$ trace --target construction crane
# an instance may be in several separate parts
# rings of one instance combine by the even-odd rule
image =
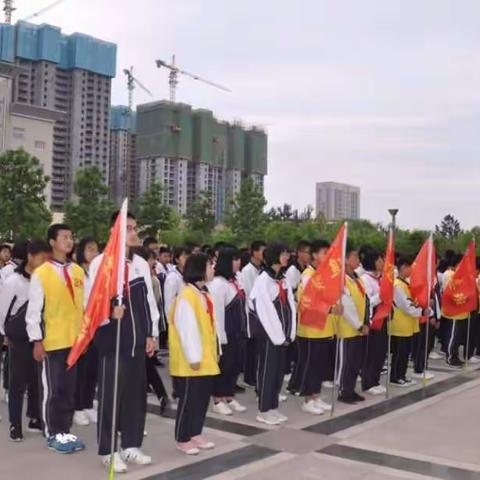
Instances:
[[[61,3],[62,3],[66,0],[56,0],[38,11],[39,12],[34,13],[23,19],[24,21],[28,21],[38,17],[57,6]]]
[[[17,9],[13,6],[13,0],[4,0],[4,6],[3,10],[5,13],[5,23],[7,24],[11,24],[13,11]]]
[[[153,97],[152,92],[143,85],[133,74],[133,66],[131,66],[130,69],[124,69],[123,72],[127,77],[128,100],[128,104],[129,112],[132,112],[133,108],[133,93],[136,85],[146,92],[149,96]]]
[[[218,84],[202,78],[197,75],[187,72],[178,68],[178,67],[175,63],[175,55],[173,55],[171,64],[161,60],[156,60],[156,64],[157,68],[164,67],[170,70],[169,77],[170,101],[174,104],[176,97],[176,89],[179,82],[178,78],[178,74],[184,75],[199,81],[227,92],[231,92],[231,90],[223,86]]]
[[[5,13],[5,24],[12,24],[12,13],[17,9],[13,5],[15,0],[4,0],[4,7],[3,9]],[[28,16],[21,20],[28,21],[40,16],[66,0],[56,0],[35,13]]]

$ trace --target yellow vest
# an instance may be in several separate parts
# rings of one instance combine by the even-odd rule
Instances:
[[[169,361],[170,373],[172,376],[185,377],[196,377],[214,375],[218,375],[220,372],[218,365],[217,342],[217,337],[214,319],[210,317],[200,296],[201,294],[192,285],[187,285],[182,288],[174,304],[170,311],[168,340],[169,342]],[[196,317],[202,346],[202,357],[199,370],[193,370],[184,355],[178,332],[175,326],[175,304],[181,300],[186,300],[191,307]]]
[[[419,331],[419,319],[406,313],[402,310],[394,306],[394,310],[390,328],[390,332],[392,336],[403,337],[410,337]],[[400,279],[396,279],[393,287],[402,289],[407,298],[411,298],[411,294],[408,283]]]
[[[329,338],[335,336],[334,325],[334,315],[328,315],[326,321],[323,331],[312,327],[301,325],[300,318],[301,314],[300,309],[298,314],[299,320],[297,330],[297,335],[298,337],[314,339],[317,338]],[[309,265],[302,273],[301,279],[297,291],[297,295],[298,303],[300,304],[304,289],[304,283],[306,284],[315,272],[313,267]]]
[[[465,320],[469,318],[470,312],[467,311],[467,312],[459,314],[458,315],[448,316],[444,314],[443,307],[442,309],[442,317],[443,317],[450,320]],[[445,289],[448,284],[451,280],[454,274],[454,270],[447,270],[444,274],[444,280],[443,289]]]
[[[349,292],[352,298],[356,308],[360,322],[364,322],[366,311],[366,295],[363,283],[360,279],[356,279],[356,281],[347,275],[345,278],[345,285]],[[362,334],[356,329],[342,316],[338,316],[337,318],[338,333],[338,337],[343,339],[356,337]]]
[[[51,351],[69,348],[73,345],[78,335],[83,317],[84,310],[83,306],[84,298],[84,271],[80,266],[73,264],[69,272],[70,274],[74,296],[73,300],[65,281],[59,274],[55,267],[50,262],[46,262],[34,271],[40,280],[44,293],[44,308],[43,312],[44,332],[44,338],[43,343],[46,351]]]

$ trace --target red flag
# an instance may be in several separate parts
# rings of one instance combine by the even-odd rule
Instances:
[[[450,281],[445,288],[442,297],[442,309],[444,314],[448,317],[464,314],[474,311],[477,307],[476,264],[475,243],[472,239],[468,245],[467,249],[462,259],[458,265]]]
[[[347,225],[345,222],[339,230],[335,239],[329,249],[324,260],[318,267],[305,287],[299,306],[299,323],[305,326],[316,328],[322,330],[325,326],[327,316],[331,307],[335,305],[341,297],[344,288],[345,256],[347,233]]]
[[[122,298],[125,269],[126,231],[127,205],[127,198],[123,204],[112,230],[106,247],[93,285],[90,294],[79,334],[68,356],[67,364],[70,369],[85,351],[92,340],[98,327],[102,322],[110,317],[112,300],[116,297]]]
[[[413,300],[424,309],[428,308],[430,304],[431,293],[436,283],[436,257],[435,248],[433,242],[433,235],[431,235],[424,243],[413,263],[410,278],[410,290]],[[427,317],[421,317],[420,322],[425,323]]]
[[[394,243],[394,234],[393,229],[390,229],[383,271],[380,281],[380,294],[381,302],[377,307],[371,323],[371,328],[375,330],[381,330],[385,318],[390,314],[393,307],[394,285],[395,246]]]

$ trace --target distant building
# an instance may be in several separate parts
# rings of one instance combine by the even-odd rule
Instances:
[[[201,191],[209,191],[212,196],[212,210],[215,214],[217,221],[221,221],[229,198],[233,197],[240,189],[242,182],[249,177],[263,190],[264,177],[267,173],[267,134],[259,128],[246,129],[241,124],[218,121],[211,111],[202,109],[196,110],[185,104],[161,101],[138,106],[137,113],[136,153],[139,171],[140,194],[146,191],[152,183],[160,183],[164,188],[166,203],[176,209],[179,213],[184,214]]]
[[[323,214],[327,220],[360,219],[360,188],[355,186],[334,182],[321,182],[316,184],[316,215]]]

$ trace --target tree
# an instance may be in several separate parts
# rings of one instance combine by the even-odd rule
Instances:
[[[199,233],[203,238],[211,232],[215,225],[215,217],[212,206],[212,195],[210,191],[201,191],[193,203],[189,207],[185,216],[187,227],[190,231]]]
[[[148,191],[141,195],[135,205],[135,211],[140,228],[143,235],[156,237],[160,231],[165,231],[172,230],[178,226],[179,222],[178,214],[169,206],[165,204],[163,186],[158,183],[153,183]]]
[[[264,209],[267,203],[261,190],[250,178],[242,182],[242,183],[239,191],[231,202],[227,217],[226,223],[231,229],[240,242],[250,242],[258,238],[262,235],[264,226],[266,222],[266,217],[264,213]]]
[[[22,149],[6,151],[0,157],[0,237],[5,239],[14,240],[21,238],[44,237],[46,229],[51,221],[51,214],[46,205],[44,191],[50,179],[45,175],[38,159],[30,155]]]
[[[453,216],[453,215],[449,214],[445,216],[440,225],[435,227],[436,233],[451,242],[457,238],[462,232],[460,224],[458,220]]]
[[[110,226],[110,217],[115,209],[115,205],[108,199],[108,188],[103,179],[102,174],[98,167],[93,166],[91,167],[86,167],[77,171],[74,186],[74,192],[77,198],[75,202],[71,201],[67,201],[65,205],[65,222],[71,226],[77,237],[81,237],[90,236],[101,242],[106,241],[108,237]]]

